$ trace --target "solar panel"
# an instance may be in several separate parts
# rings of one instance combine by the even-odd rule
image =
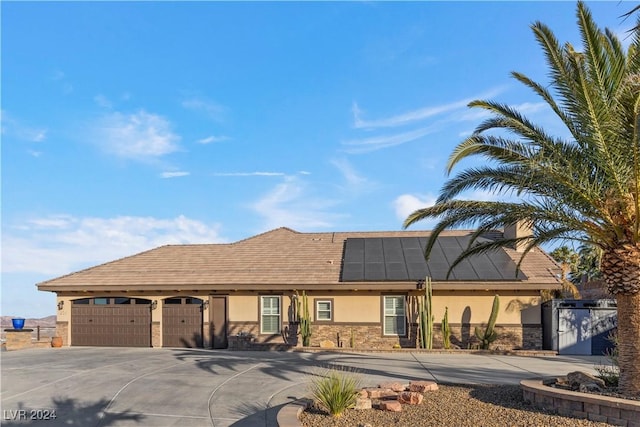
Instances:
[[[428,276],[435,280],[445,280],[451,264],[468,245],[469,237],[463,236],[446,236],[439,237],[432,249],[428,263],[424,259],[427,237],[350,238],[345,240],[341,281],[407,281],[420,280]],[[527,278],[521,273],[516,277],[515,263],[502,251],[498,250],[490,253],[477,255],[459,263],[449,276],[449,280],[510,280]]]
[[[380,262],[365,262],[364,281],[383,281],[387,279],[385,271],[384,263]]]
[[[360,238],[356,238],[354,239],[347,239],[345,243],[344,256],[344,262],[362,262],[364,259],[364,239]]]

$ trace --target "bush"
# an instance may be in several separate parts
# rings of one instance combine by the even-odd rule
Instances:
[[[613,350],[606,350],[605,357],[611,362],[607,365],[601,363],[593,368],[599,373],[596,376],[602,379],[605,383],[607,387],[618,387],[618,384],[620,373],[618,361],[618,346],[617,331],[614,331],[609,334],[608,338],[614,345]]]
[[[315,376],[311,381],[311,393],[314,400],[334,417],[338,417],[347,409],[355,405],[361,382],[359,377],[352,372],[336,369],[330,369],[325,371],[322,375]]]

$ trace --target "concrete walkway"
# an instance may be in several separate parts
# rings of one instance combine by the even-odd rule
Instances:
[[[573,370],[593,371],[595,365],[604,361],[602,357],[582,356],[528,357],[460,354],[392,353],[329,353],[232,352],[194,349],[75,348],[37,349],[1,353],[1,380],[2,426],[62,426],[67,425],[90,426],[176,426],[251,427],[276,426],[276,413],[281,406],[305,395],[310,376],[321,371],[323,366],[335,366],[356,371],[362,375],[363,385],[377,385],[380,381],[428,379],[443,383],[472,383],[517,384],[521,379],[552,375],[563,375]],[[44,417],[54,409],[56,418],[52,420],[30,420],[31,416]]]

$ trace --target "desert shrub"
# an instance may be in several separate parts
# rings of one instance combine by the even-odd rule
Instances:
[[[608,338],[614,345],[612,349],[607,349],[605,356],[609,363],[607,364],[601,364],[594,366],[594,368],[598,374],[596,376],[602,379],[605,383],[607,387],[618,387],[618,382],[620,374],[618,360],[618,348],[617,331],[613,330],[609,335]]]
[[[355,405],[361,382],[359,376],[353,372],[333,368],[311,378],[311,382],[310,389],[313,399],[330,414],[335,417],[339,417],[345,410]]]

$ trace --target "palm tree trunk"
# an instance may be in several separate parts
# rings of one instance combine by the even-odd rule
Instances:
[[[626,395],[631,395],[640,396],[640,293],[637,292],[632,294],[622,293],[617,294],[618,326],[618,347],[619,355],[618,359],[620,368],[619,391]]]
[[[610,250],[605,250],[601,263],[604,279],[610,292],[616,296],[618,317],[618,359],[620,370],[619,391],[624,394],[636,396],[640,396],[640,244],[631,244],[627,243]]]

